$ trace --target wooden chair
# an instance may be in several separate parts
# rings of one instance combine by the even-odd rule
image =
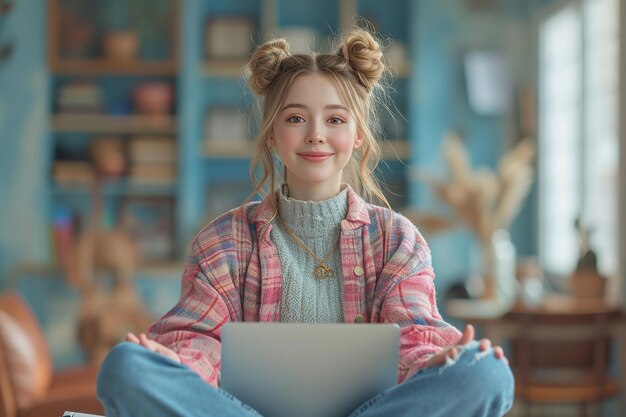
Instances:
[[[517,328],[516,334],[511,341],[512,353],[510,357],[516,381],[516,398],[522,402],[524,417],[529,415],[531,403],[554,404],[578,404],[580,417],[588,414],[588,406],[592,404],[600,404],[603,400],[615,397],[620,393],[617,382],[610,378],[608,371],[610,340],[610,323],[620,317],[620,312],[606,312],[558,314],[542,312],[513,312],[507,314],[506,319],[513,321]],[[598,412],[602,413],[601,405]]]

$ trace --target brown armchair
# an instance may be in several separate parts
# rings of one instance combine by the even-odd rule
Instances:
[[[89,365],[57,372],[53,370],[51,356],[42,330],[31,309],[20,295],[14,292],[7,292],[0,295],[0,417],[59,417],[67,410],[79,410],[85,413],[104,414],[103,408],[96,395],[96,383],[97,367]]]

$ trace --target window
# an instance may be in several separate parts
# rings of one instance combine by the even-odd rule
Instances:
[[[540,31],[539,62],[539,250],[542,263],[547,273],[564,276],[573,270],[579,257],[580,239],[575,224],[577,217],[591,230],[590,247],[597,253],[600,272],[609,276],[616,276],[618,267],[618,217],[617,213],[619,156],[618,115],[618,80],[619,0],[572,0],[559,7],[542,21]]]

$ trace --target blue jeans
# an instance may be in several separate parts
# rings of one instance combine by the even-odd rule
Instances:
[[[260,414],[225,391],[208,385],[195,373],[188,368],[135,344],[124,342],[113,349],[102,364],[98,377],[98,395],[105,406],[107,417],[161,417],[256,416]],[[424,369],[407,380],[370,399],[353,412],[349,417],[397,417],[410,416],[491,417],[504,415],[512,406],[514,386],[512,374],[505,362],[494,357],[493,353],[478,354],[477,343],[473,342],[457,357],[457,361],[443,366]]]

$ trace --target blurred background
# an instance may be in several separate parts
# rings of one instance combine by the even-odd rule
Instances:
[[[253,98],[242,77],[242,68],[253,47],[271,36],[287,36],[294,51],[331,50],[332,40],[359,17],[368,21],[383,37],[387,63],[392,71],[390,112],[381,113],[383,160],[379,170],[390,204],[415,222],[431,245],[441,314],[458,325],[486,305],[498,316],[520,302],[529,308],[541,306],[549,295],[591,300],[621,309],[624,297],[626,247],[624,125],[620,125],[621,63],[620,23],[625,21],[620,0],[204,0],[0,0],[0,286],[3,292],[17,291],[33,310],[43,330],[55,369],[97,360],[129,329],[141,329],[175,305],[188,243],[203,226],[219,214],[240,204],[251,192],[247,168],[257,128]],[[491,302],[455,305],[457,300]]]

